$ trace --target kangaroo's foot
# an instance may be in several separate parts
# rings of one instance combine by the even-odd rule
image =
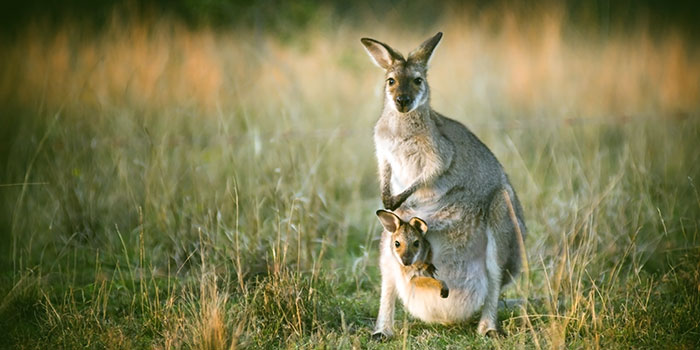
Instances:
[[[385,329],[381,330],[376,330],[371,334],[371,338],[374,340],[381,341],[385,341],[393,337],[393,331],[390,329]]]
[[[489,319],[484,319],[482,318],[479,323],[478,326],[477,331],[480,335],[484,336],[495,337],[499,335],[500,333],[497,326],[493,320]]]
[[[485,336],[489,337],[490,338],[498,338],[502,336],[505,336],[505,332],[504,334],[503,331],[499,330],[490,330],[486,332]]]

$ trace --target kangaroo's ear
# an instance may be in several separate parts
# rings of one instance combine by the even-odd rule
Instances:
[[[400,225],[400,219],[394,213],[384,210],[379,209],[376,213],[382,225],[388,232],[393,233],[397,230]]]
[[[421,219],[416,217],[412,217],[414,218],[410,219],[409,224],[424,234],[428,231],[428,227],[426,223]]]
[[[410,53],[408,57],[409,60],[423,63],[426,67],[428,65],[434,51],[437,46],[441,40],[443,33],[439,32],[429,39],[424,42],[417,48]]]
[[[392,65],[394,61],[399,59],[403,59],[402,55],[392,49],[392,48],[385,44],[370,38],[362,38],[361,42],[372,59],[375,64],[380,67],[386,70]]]

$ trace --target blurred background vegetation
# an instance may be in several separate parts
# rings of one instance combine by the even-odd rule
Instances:
[[[630,30],[636,30],[637,21],[649,21],[650,25],[661,32],[670,26],[682,30],[691,37],[696,37],[700,26],[697,21],[698,4],[690,0],[669,1],[644,0],[640,1],[609,1],[605,0],[585,1],[544,1],[537,4],[511,1],[444,1],[437,4],[430,1],[401,1],[381,0],[369,2],[319,1],[304,0],[291,2],[270,0],[259,1],[193,0],[158,1],[128,1],[106,0],[102,1],[70,0],[58,3],[45,1],[34,0],[21,2],[9,2],[2,5],[3,31],[13,31],[39,18],[56,23],[78,19],[82,22],[99,27],[111,16],[115,8],[129,8],[130,14],[147,13],[171,17],[183,21],[193,27],[214,27],[227,30],[253,27],[277,35],[283,35],[317,24],[311,20],[320,15],[361,23],[363,18],[381,19],[388,13],[399,12],[416,27],[434,24],[443,14],[466,6],[473,9],[475,13],[505,6],[526,13],[542,7],[559,7],[566,15],[567,20],[574,26],[587,27],[606,34],[613,27],[624,27]]]
[[[426,326],[397,314],[404,341],[417,348],[457,346],[534,347],[655,347],[678,344],[678,348],[692,348],[700,337],[700,246],[698,238],[700,203],[696,184],[700,170],[700,63],[698,7],[691,1],[436,2],[432,1],[314,2],[185,0],[137,2],[71,0],[63,2],[26,1],[0,4],[0,241],[0,334],[0,347],[211,348],[296,346],[333,348],[399,346],[370,342],[367,337],[378,308],[377,223],[373,213],[380,206],[371,131],[381,108],[382,72],[371,63],[358,41],[366,35],[386,42],[405,53],[438,30],[446,33],[429,70],[433,108],[466,124],[491,148],[506,168],[525,208],[530,232],[526,243],[532,269],[504,296],[532,300],[530,305],[501,314],[509,338],[486,342],[474,334],[474,325]]]

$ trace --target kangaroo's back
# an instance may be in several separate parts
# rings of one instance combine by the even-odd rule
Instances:
[[[453,157],[453,165],[444,173],[445,177],[441,184],[448,191],[455,188],[462,188],[462,191],[453,191],[453,193],[463,193],[462,198],[448,198],[454,202],[476,206],[480,209],[486,209],[485,199],[489,197],[491,193],[508,182],[507,178],[500,163],[486,145],[464,125],[457,121],[443,116],[438,113],[434,112],[441,121],[437,127],[440,133],[458,150]]]

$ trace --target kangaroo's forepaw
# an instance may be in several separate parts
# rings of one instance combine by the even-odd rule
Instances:
[[[443,288],[440,290],[440,294],[441,298],[447,298],[449,295],[449,289],[447,288]]]
[[[391,196],[383,199],[383,203],[385,207],[385,209],[392,211],[394,211],[400,207],[406,200],[408,196],[401,194],[393,196]]]
[[[394,207],[390,197],[388,198],[384,198],[382,199],[382,203],[385,209],[388,210],[393,211]]]
[[[397,196],[393,196],[391,197],[390,197],[386,200],[384,202],[385,209],[392,211],[396,210],[402,204]]]

